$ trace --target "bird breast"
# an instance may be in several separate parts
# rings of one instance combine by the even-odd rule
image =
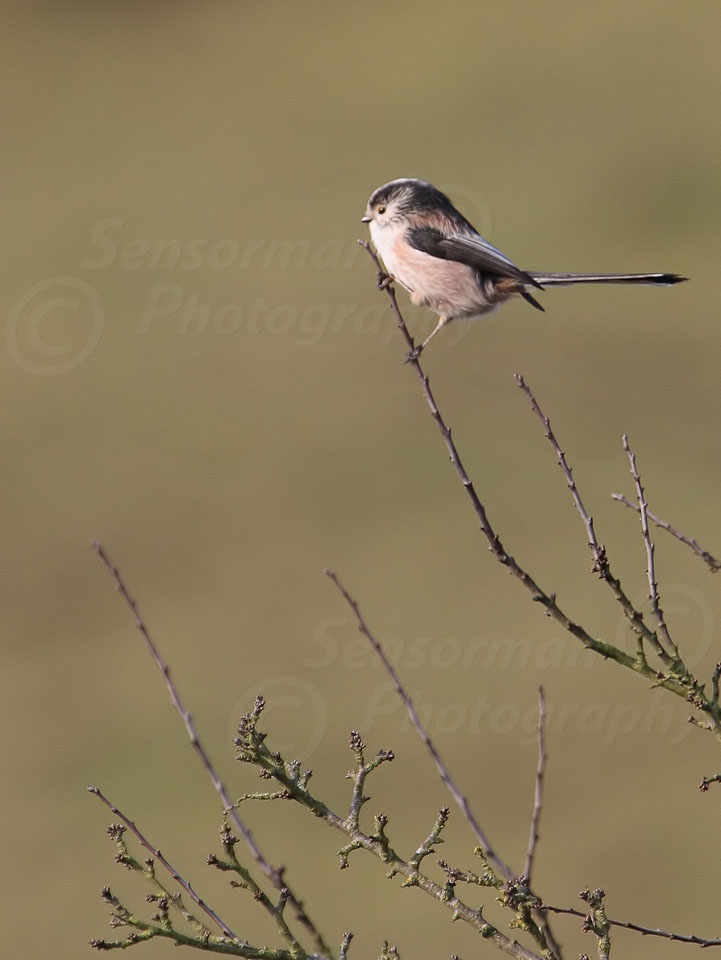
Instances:
[[[477,270],[456,261],[441,259],[416,249],[406,241],[404,228],[395,228],[391,225],[380,227],[371,222],[371,235],[375,246],[387,270],[408,292],[413,304],[427,307],[448,319],[477,316],[493,309],[497,304],[485,295]]]

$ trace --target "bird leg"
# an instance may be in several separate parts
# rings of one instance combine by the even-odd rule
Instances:
[[[421,353],[440,330],[449,323],[451,318],[440,316],[437,325],[430,334],[420,345],[416,346],[407,354],[405,362],[417,360]]]

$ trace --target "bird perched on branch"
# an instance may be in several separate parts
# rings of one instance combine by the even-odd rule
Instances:
[[[438,332],[454,319],[476,317],[490,312],[517,293],[538,310],[544,310],[534,295],[546,287],[585,283],[611,283],[671,285],[688,279],[674,273],[575,274],[521,270],[499,250],[482,237],[453,205],[446,195],[426,181],[415,179],[396,179],[376,189],[370,198],[362,221],[369,224],[371,237],[390,277],[406,289],[413,304],[428,307],[439,315],[438,323],[429,336],[409,354],[408,360],[416,358]]]

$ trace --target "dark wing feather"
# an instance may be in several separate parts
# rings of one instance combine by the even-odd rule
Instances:
[[[473,235],[454,234],[450,236],[433,227],[414,226],[408,229],[406,236],[409,243],[415,248],[437,258],[456,261],[477,269],[480,273],[498,277],[512,278],[523,284],[542,289],[542,284],[531,275],[521,270],[500,251],[477,234]]]

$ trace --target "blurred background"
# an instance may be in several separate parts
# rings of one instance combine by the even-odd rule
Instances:
[[[446,794],[323,568],[336,568],[388,650],[437,743],[501,855],[521,870],[532,806],[537,684],[548,697],[546,796],[535,882],[549,903],[574,906],[583,885],[606,888],[608,915],[709,937],[717,932],[718,797],[695,789],[720,763],[713,738],[687,724],[688,705],[580,649],[491,558],[430,416],[366,254],[356,244],[368,194],[390,178],[417,175],[445,189],[476,227],[525,269],[681,272],[693,281],[673,288],[560,289],[543,295],[544,315],[518,300],[484,321],[452,327],[434,342],[423,362],[478,491],[507,548],[591,633],[633,649],[611,593],[591,574],[586,537],[546,440],[511,375],[522,371],[553,423],[616,571],[634,600],[646,608],[645,556],[636,516],[610,500],[612,490],[634,495],[620,434],[631,437],[652,509],[716,552],[721,552],[718,277],[721,182],[719,3],[605,3],[236,3],[5,3],[2,41],[4,128],[0,418],[2,427],[3,849],[7,952],[25,958],[90,956],[88,937],[112,937],[99,888],[108,883],[142,913],[145,888],[113,863],[107,812],[84,788],[98,784],[237,930],[254,942],[278,943],[260,910],[203,862],[218,846],[219,807],[129,614],[89,544],[96,537],[119,565],[233,796],[258,787],[251,770],[234,762],[231,740],[238,717],[264,692],[270,742],[313,768],[315,789],[340,813],[348,807],[349,729],[360,728],[370,751],[393,747],[398,759],[375,774],[366,815],[385,811],[393,844],[408,856],[428,833]],[[340,875],[335,852],[344,840],[300,810],[259,804],[243,812],[269,859],[281,863],[332,944],[354,929],[353,957],[374,957],[386,938],[405,956],[493,955],[492,947],[361,855]],[[721,610],[716,581],[686,549],[659,532],[656,557],[664,610],[687,661],[704,680],[718,659]],[[473,870],[472,841],[454,810],[443,856]],[[614,943],[637,958],[679,956],[679,947],[618,932]],[[568,956],[596,949],[574,919],[555,922]],[[436,321],[399,293],[411,329],[424,336]],[[146,957],[171,955],[169,943],[141,947]],[[487,918],[507,924],[488,896]]]

